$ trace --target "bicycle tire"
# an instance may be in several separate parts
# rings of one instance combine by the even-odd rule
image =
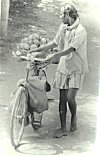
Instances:
[[[26,101],[27,103],[27,98],[25,92],[25,88],[21,86],[20,86],[17,91],[14,98],[13,106],[11,115],[10,124],[10,135],[11,143],[14,148],[18,147],[19,143],[20,144],[24,130],[25,117],[27,105]],[[19,125],[17,125],[17,122],[16,124],[15,120],[19,120],[17,121]],[[21,99],[22,101],[24,96],[24,100],[22,103]]]

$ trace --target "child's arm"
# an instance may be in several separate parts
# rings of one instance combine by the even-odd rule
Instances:
[[[67,26],[67,30],[69,30],[70,31],[78,26],[80,21],[79,17],[78,16],[75,22],[73,22],[75,23],[70,26]]]

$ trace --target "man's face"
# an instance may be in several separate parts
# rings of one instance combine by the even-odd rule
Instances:
[[[69,16],[69,12],[71,9],[71,7],[68,3],[67,5],[61,8],[60,13],[60,18],[61,18],[63,23],[65,24],[72,25],[74,21],[73,22],[74,19]]]
[[[71,25],[72,21],[72,19],[69,15],[69,13],[64,11],[65,12],[61,13],[60,19],[61,18],[63,23],[66,24]]]

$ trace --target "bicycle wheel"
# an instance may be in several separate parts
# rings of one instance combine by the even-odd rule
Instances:
[[[10,126],[10,137],[12,146],[16,148],[19,144],[21,140],[23,134],[24,128],[25,118],[27,107],[27,98],[25,92],[25,88],[23,87],[19,87],[19,88],[16,93],[14,98],[13,107],[11,115]]]

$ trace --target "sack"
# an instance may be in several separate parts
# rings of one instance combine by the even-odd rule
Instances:
[[[48,110],[48,100],[46,95],[45,84],[47,83],[41,80],[36,77],[36,78],[34,77],[33,79],[29,80],[27,88],[28,90],[28,103],[31,109],[36,112],[39,113],[44,112],[42,111]]]

